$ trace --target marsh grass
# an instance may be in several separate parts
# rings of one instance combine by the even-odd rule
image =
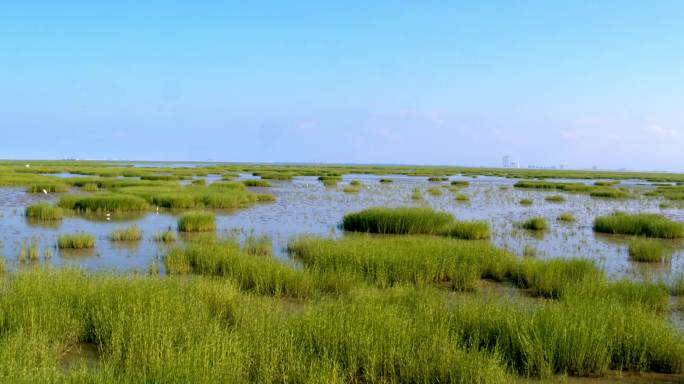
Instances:
[[[132,225],[124,228],[117,228],[113,230],[109,236],[110,241],[138,241],[143,238],[143,234],[141,229],[136,225]]]
[[[271,187],[271,183],[266,180],[254,179],[250,179],[248,180],[243,180],[242,182],[245,186],[250,187]]]
[[[598,232],[616,234],[621,234],[659,238],[679,238],[684,237],[684,223],[671,220],[664,216],[657,214],[644,213],[640,214],[629,214],[617,212],[611,215],[596,217],[594,222],[593,229]]]
[[[563,222],[568,223],[573,222],[575,221],[575,217],[570,213],[561,213],[557,218],[557,220]]]
[[[436,233],[440,235],[468,240],[484,240],[489,239],[490,235],[489,223],[485,221],[454,221],[454,222]]]
[[[166,231],[156,233],[153,237],[154,242],[161,242],[165,243],[170,242],[175,242],[177,239],[177,235],[175,231],[170,230],[166,230]]]
[[[437,187],[429,187],[428,189],[427,187],[427,192],[432,196],[441,196],[443,193],[441,189]]]
[[[351,185],[351,184],[343,188],[343,192],[348,193],[359,193],[361,189],[361,187],[357,185]]]
[[[603,274],[590,260],[577,258],[573,259],[560,259],[540,260],[528,257],[522,260],[516,269],[513,273],[512,281],[521,288],[528,289],[532,292],[537,295],[556,298],[561,296],[565,290],[585,283],[603,279]]]
[[[68,191],[69,188],[68,185],[62,182],[45,182],[41,183],[36,183],[32,184],[27,187],[27,192],[32,193],[45,193],[43,192],[52,193],[60,193]]]
[[[565,197],[561,195],[551,195],[545,197],[545,201],[555,203],[562,203],[566,201]]]
[[[430,182],[439,182],[448,181],[449,179],[448,177],[440,176],[432,176],[434,177],[429,177],[428,180]]]
[[[189,243],[184,247],[173,248],[165,257],[164,262],[168,273],[175,274],[195,273],[194,274],[225,277],[236,283],[240,289],[257,293],[278,296],[309,297],[315,294],[316,290],[314,282],[309,275],[298,271],[264,254],[258,256],[247,252],[256,249],[242,250],[236,241],[230,239],[210,242],[202,241],[194,241]]]
[[[25,214],[26,217],[32,219],[44,221],[50,221],[61,220],[63,217],[63,212],[61,208],[51,205],[47,203],[38,203],[26,207]]]
[[[590,192],[590,197],[595,197],[611,199],[627,199],[633,196],[627,191],[621,189],[605,188],[598,188]]]
[[[523,206],[529,206],[533,205],[533,200],[526,198],[519,200],[519,204]]]
[[[272,241],[270,237],[266,235],[258,236],[250,235],[245,238],[244,243],[242,248],[244,252],[250,255],[257,256],[266,256],[270,257],[273,253],[272,248]]]
[[[61,197],[58,202],[58,206],[62,208],[82,212],[91,212],[95,213],[104,212],[119,212],[142,211],[149,209],[149,204],[143,199],[137,196],[117,194],[104,194],[100,195],[96,194],[94,195],[66,195]]]
[[[411,193],[411,199],[415,201],[418,201],[423,200],[423,196],[421,190],[418,188],[414,188]]]
[[[379,183],[387,184],[389,183],[393,183],[394,181],[393,179],[385,178],[380,178],[379,181]]]
[[[89,192],[95,192],[99,190],[99,188],[97,183],[85,183],[82,188],[83,188],[84,191]]]
[[[455,180],[450,182],[450,185],[456,187],[467,187],[471,184],[467,181],[463,180]]]
[[[282,172],[253,172],[254,177],[255,176],[259,176],[262,178],[260,179],[269,180],[276,180],[287,181],[292,180],[294,175],[290,173]]]
[[[489,226],[487,222],[481,221],[457,221],[448,213],[435,211],[428,207],[410,208],[390,208],[379,207],[371,208],[345,215],[342,222],[342,227],[347,231],[376,233],[383,234],[429,234],[447,236],[473,240],[485,239],[489,237]]]
[[[460,193],[455,196],[455,200],[459,202],[468,202],[470,201],[470,197],[469,196],[465,194]]]
[[[57,244],[58,248],[63,249],[81,249],[94,248],[95,244],[95,236],[91,234],[83,233],[73,233],[71,234],[63,234],[58,236],[57,240]]]
[[[673,277],[671,282],[668,287],[670,294],[674,296],[684,296],[684,270],[675,273]]]
[[[540,231],[548,229],[548,225],[545,218],[541,217],[533,217],[521,223],[520,224],[521,227],[528,230],[539,231]]]
[[[476,242],[432,236],[404,236],[376,237],[368,235],[357,235],[338,239],[302,237],[288,242],[288,249],[295,258],[302,261],[307,268],[317,271],[324,271],[335,274],[340,273],[352,273],[379,287],[388,287],[407,283],[422,286],[446,283],[451,288],[457,290],[474,290],[481,278],[490,278],[501,282],[509,275],[515,264],[515,256],[505,251],[496,248],[485,242]]]
[[[605,187],[612,186],[620,183],[618,182],[620,181],[595,181],[593,184],[596,186],[601,186]]]
[[[215,214],[208,212],[194,211],[196,212],[188,212],[182,215],[178,220],[178,230],[182,232],[205,232],[214,231],[216,228],[216,218]]]
[[[639,238],[635,238],[630,241],[628,248],[629,256],[630,260],[640,262],[663,262],[671,260],[672,254],[667,249],[663,243],[657,240]]]

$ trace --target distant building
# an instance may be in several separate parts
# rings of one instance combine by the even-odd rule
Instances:
[[[503,157],[503,168],[509,168],[510,164],[510,157],[511,156],[507,155]]]

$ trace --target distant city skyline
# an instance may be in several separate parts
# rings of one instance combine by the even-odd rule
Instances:
[[[501,156],[509,153],[523,167],[534,164],[580,169],[684,170],[684,1],[575,1],[566,3],[542,1],[426,2],[373,2],[354,5],[347,2],[165,2],[92,2],[75,0],[67,2],[8,2],[0,15],[0,46],[6,54],[0,64],[0,158],[57,159],[61,158],[262,162],[372,163],[501,167]]]

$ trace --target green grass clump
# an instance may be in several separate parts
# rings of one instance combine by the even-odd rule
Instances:
[[[93,248],[95,245],[95,236],[91,234],[83,233],[74,233],[72,234],[63,234],[59,236],[57,240],[57,244],[58,248],[63,249],[80,249]]]
[[[38,203],[26,207],[25,214],[26,217],[32,219],[44,221],[48,221],[61,220],[63,217],[63,213],[62,209],[56,206],[51,205],[47,203]]]
[[[210,212],[205,212],[198,211],[194,212],[189,212],[182,215],[178,220],[178,230],[182,232],[203,232],[214,231],[216,227],[216,215]]]
[[[672,256],[669,252],[666,252],[666,247],[660,242],[656,240],[637,238],[630,240],[628,248],[630,260],[640,262],[658,262],[669,261]]]
[[[684,237],[684,223],[671,220],[664,216],[657,214],[641,213],[643,214],[629,214],[617,212],[611,215],[596,217],[593,227],[595,231],[603,233],[620,234],[660,238],[679,238]]]
[[[393,179],[385,178],[381,178],[380,177],[379,182],[385,184],[389,183],[393,183],[394,181]]]
[[[627,191],[620,189],[604,188],[600,188],[591,191],[590,194],[591,197],[596,197],[612,199],[626,199],[631,197],[631,194]]]
[[[459,193],[455,196],[455,200],[461,202],[466,202],[470,201],[470,197],[468,195]]]
[[[594,188],[591,186],[579,183],[574,183],[552,182],[547,181],[525,180],[520,180],[514,184],[514,188],[533,189],[544,189],[549,190],[553,189],[557,190],[561,190],[569,192],[588,192]]]
[[[452,186],[459,187],[467,187],[471,184],[467,181],[463,180],[453,180],[455,181],[451,181],[450,185]]]
[[[175,231],[169,230],[168,230],[161,232],[157,233],[153,236],[153,240],[157,242],[173,242],[177,240],[177,235]]]
[[[558,203],[562,203],[566,200],[564,196],[560,195],[551,195],[545,197],[545,201],[549,202]]]
[[[603,278],[603,274],[590,260],[577,258],[573,259],[560,259],[540,260],[532,258],[524,258],[513,274],[512,281],[521,288],[528,289],[532,292],[537,295],[548,297],[559,297],[568,289],[584,283],[599,280]]]
[[[164,262],[168,273],[175,274],[193,273],[195,274],[226,277],[235,282],[243,290],[263,294],[279,296],[308,297],[315,294],[315,285],[313,279],[307,274],[298,271],[264,254],[260,255],[265,257],[257,257],[242,250],[237,242],[230,240],[225,241],[207,242],[192,242],[183,247],[174,248],[165,257]]]
[[[615,185],[619,183],[619,181],[595,181],[593,184],[596,186],[600,186],[607,187]]]
[[[32,193],[45,193],[43,192],[52,193],[59,193],[68,191],[69,188],[67,184],[62,182],[44,182],[31,184],[27,187],[27,192]]]
[[[141,181],[142,180],[159,181],[173,181],[178,180],[182,177],[175,175],[159,174],[155,174],[157,175],[144,175],[140,176]]]
[[[575,295],[569,290],[562,300],[543,303],[533,308],[522,304],[512,304],[506,300],[495,301],[473,300],[452,307],[452,330],[460,335],[464,345],[476,345],[482,351],[490,351],[506,361],[512,371],[524,376],[551,377],[555,374],[563,374],[575,376],[602,376],[610,370],[639,371],[678,372],[682,371],[683,338],[676,330],[660,317],[646,310],[627,305],[612,297],[587,298]]]
[[[680,271],[674,275],[672,281],[669,285],[669,291],[671,295],[676,296],[684,296],[684,271]]]
[[[256,179],[247,179],[249,180],[244,180],[242,181],[245,186],[250,187],[271,187],[271,183],[266,180]]]
[[[256,236],[251,235],[246,237],[243,246],[243,251],[250,255],[259,256],[272,256],[273,253],[272,248],[272,241],[270,237],[266,235]]]
[[[363,185],[361,181],[359,180],[351,180],[349,184],[350,186],[361,187]]]
[[[489,237],[489,226],[487,222],[479,221],[456,221],[450,213],[438,212],[426,207],[412,208],[392,208],[376,207],[345,215],[341,226],[347,231],[364,232],[384,234],[427,234],[447,236],[471,240],[485,239]]]
[[[99,187],[97,183],[85,183],[82,188],[83,188],[84,191],[89,192],[95,192],[99,190]]]
[[[423,199],[423,196],[421,190],[418,188],[414,188],[412,191],[411,195],[411,199],[415,201],[418,201]]]
[[[293,174],[289,173],[279,172],[254,172],[253,175],[255,176],[259,176],[262,178],[260,179],[269,180],[280,180],[285,181],[292,180],[293,178]]]
[[[427,192],[432,196],[441,196],[443,193],[441,189],[436,187],[431,187],[427,189]]]
[[[525,198],[526,199],[521,199],[519,202],[520,205],[527,206],[531,206],[533,204],[533,200]]]
[[[113,230],[109,236],[110,241],[138,241],[142,239],[143,235],[142,230],[136,225],[132,225],[124,228],[117,228]]]
[[[201,186],[205,186],[207,183],[208,182],[204,179],[193,179],[191,183],[192,185]]]
[[[361,189],[358,185],[351,185],[351,184],[343,188],[343,192],[348,193],[359,193]]]
[[[575,217],[570,213],[561,213],[557,218],[558,221],[569,223],[569,222],[573,222],[575,221]]]
[[[453,216],[448,213],[442,212],[437,212],[429,208],[390,208],[379,207],[375,208],[369,208],[358,212],[345,215],[343,219],[342,226],[345,230],[350,231],[391,234],[433,234],[438,232],[453,222]]]
[[[83,212],[118,212],[141,211],[149,209],[149,204],[143,199],[139,197],[131,195],[115,194],[96,194],[94,195],[66,195],[61,197],[58,202],[58,206],[67,209]]]
[[[439,235],[451,237],[468,240],[484,240],[490,238],[490,233],[489,224],[485,221],[455,221],[444,229],[438,232]]]
[[[289,242],[288,248],[294,257],[302,261],[307,268],[317,271],[323,271],[334,274],[354,274],[379,287],[386,287],[409,283],[420,286],[432,285],[445,283],[453,289],[460,290],[474,289],[481,278],[490,278],[501,282],[509,275],[515,264],[515,256],[503,250],[496,248],[485,242],[477,242],[430,236],[373,237],[366,235],[359,235],[336,239],[302,237]]]
[[[439,182],[448,181],[449,179],[450,178],[446,177],[440,176],[442,177],[430,177],[429,176],[428,181],[433,182]]]
[[[548,229],[548,225],[544,217],[533,217],[521,223],[521,227],[525,229],[530,230],[539,231]]]

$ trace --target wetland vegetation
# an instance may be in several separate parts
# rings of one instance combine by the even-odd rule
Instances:
[[[677,304],[684,294],[682,209],[676,203],[684,176],[673,174],[430,167],[240,164],[143,164],[63,161],[27,162],[0,162],[0,224],[1,238],[0,353],[0,376],[7,382],[290,382],[374,383],[467,382],[492,383],[558,381],[569,375],[607,381],[623,372],[636,375],[660,374],[671,381],[684,380],[684,339]]]

